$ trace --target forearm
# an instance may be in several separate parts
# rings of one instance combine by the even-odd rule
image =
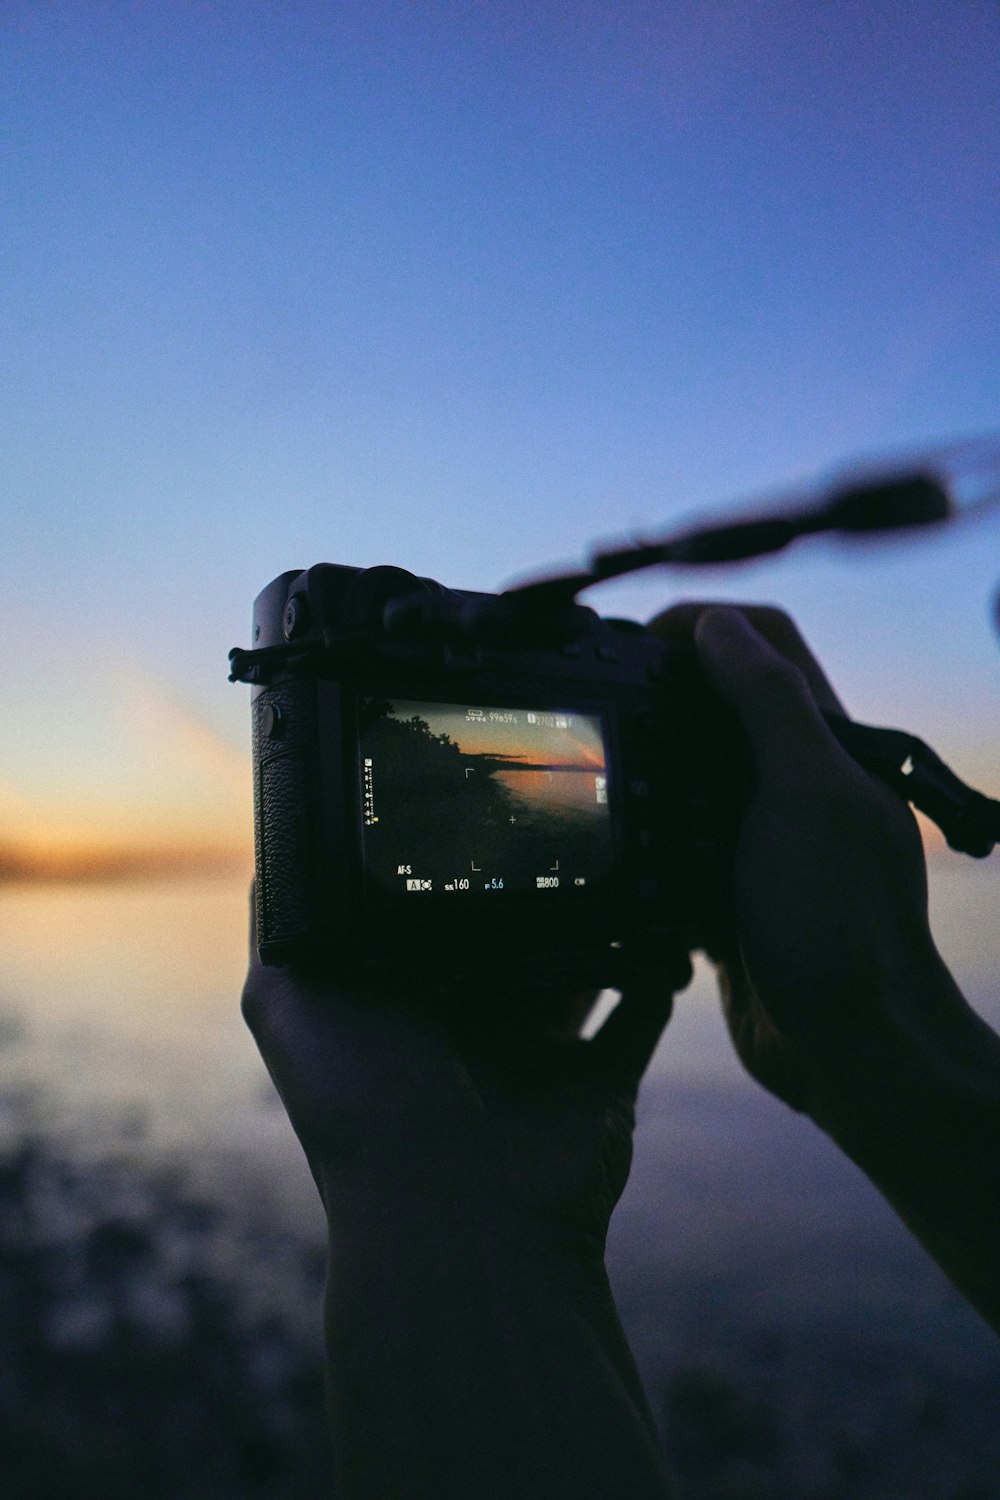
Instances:
[[[921,1016],[919,1025],[902,1025],[875,1038],[828,1089],[813,1113],[818,1122],[871,1179],[965,1297],[1000,1333],[1000,1040],[967,1005],[938,959],[917,983],[925,989],[913,1011]]]
[[[599,1253],[587,1259],[539,1244],[533,1231],[478,1197],[429,1207],[423,1202],[364,1209],[347,1219],[332,1209],[326,1312],[329,1394],[335,1451],[347,1500],[465,1500],[480,1493],[503,1500],[607,1500],[620,1495],[661,1500],[670,1492],[648,1409],[615,1310]]]

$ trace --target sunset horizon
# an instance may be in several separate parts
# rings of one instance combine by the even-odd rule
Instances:
[[[0,1294],[0,1493],[24,1500],[269,1500],[334,1494],[727,1495],[942,1500],[1000,1495],[1000,1347],[975,1307],[992,1314],[988,1062],[1000,1037],[996,944],[1000,857],[968,858],[918,812],[923,857],[895,793],[839,752],[811,709],[842,706],[870,763],[967,829],[979,817],[913,741],[984,798],[1000,799],[1000,277],[1000,4],[578,0],[572,4],[296,0],[291,4],[14,4],[3,7],[3,519],[0,594],[4,737],[0,746]],[[795,672],[696,626],[714,604],[744,610]]]
[[[252,876],[254,859],[249,808],[246,817],[226,836],[208,837],[193,830],[170,836],[152,829],[101,837],[87,830],[65,830],[59,835],[39,829],[14,838],[0,836],[0,885],[115,881],[125,879],[149,879],[212,875]],[[922,814],[916,814],[927,861],[964,864],[967,858],[949,849],[940,830]]]
[[[0,840],[0,885],[18,883],[94,882],[204,874],[252,874],[253,860],[252,844],[248,840],[166,839],[103,840],[83,837],[56,843],[44,839]]]

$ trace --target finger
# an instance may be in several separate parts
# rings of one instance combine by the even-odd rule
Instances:
[[[259,1043],[270,1010],[280,1006],[279,1000],[292,976],[292,969],[287,965],[264,964],[260,956],[257,940],[258,924],[257,882],[252,879],[249,890],[248,943],[248,966],[242,993],[241,1008],[243,1019]],[[298,977],[297,989],[304,994],[308,986],[308,976],[303,974]]]
[[[716,964],[719,993],[726,1025],[737,1054],[749,1074],[796,1111],[807,1112],[808,1092],[805,1074],[792,1046],[772,1020],[756,993],[738,949]]]
[[[679,950],[666,961],[661,957],[654,959],[646,955],[631,961],[623,984],[621,1001],[595,1037],[586,1045],[588,1060],[595,1076],[605,1085],[634,1095],[672,1012],[674,995],[690,982],[692,972],[689,956]]]
[[[732,941],[724,950],[711,956],[716,975],[720,1001],[728,1029],[736,1041],[739,1029],[756,1004],[756,996],[749,978],[738,943]]]
[[[695,641],[702,667],[712,685],[737,713],[750,740],[762,785],[786,786],[793,781],[810,780],[842,764],[844,756],[822,716],[816,699],[801,669],[778,652],[753,627],[740,610],[714,606],[705,610],[696,625]]]
[[[248,966],[241,997],[241,1011],[245,1024],[254,1033],[256,1022],[256,982],[259,977],[261,967],[257,944],[256,891],[256,881],[252,879],[249,888],[248,945]]]
[[[715,603],[684,601],[675,605],[652,620],[648,628],[658,639],[677,645],[694,645],[699,620],[708,610],[716,608],[736,610],[750,622],[756,632],[799,668],[818,703],[824,711],[846,714],[846,710],[825,673],[792,619],[786,612],[773,606],[723,602]]]
[[[256,880],[252,878],[249,888],[249,922],[248,926],[249,944],[249,966],[252,970],[260,962],[257,944],[257,909]]]

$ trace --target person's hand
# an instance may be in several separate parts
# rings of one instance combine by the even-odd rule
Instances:
[[[329,1254],[325,1306],[329,1411],[342,1492],[356,1500],[440,1500],[481,1493],[509,1500],[537,1494],[567,1500],[621,1493],[658,1500],[668,1492],[654,1424],[616,1313],[602,1254],[610,1216],[629,1174],[634,1104],[639,1081],[670,1012],[673,991],[691,976],[686,956],[672,975],[637,967],[619,1005],[593,1041],[547,1025],[506,996],[470,993],[459,998],[378,986],[369,980],[262,966],[251,935],[251,961],[243,998],[245,1016],[307,1156],[328,1214]]]
[[[630,1164],[634,1105],[638,1083],[671,1011],[672,991],[685,983],[690,971],[664,976],[662,968],[638,970],[617,1009],[592,1041],[555,1029],[495,996],[469,994],[461,1003],[386,990],[369,981],[263,966],[252,939],[250,965],[242,1002],[246,1018],[311,1166],[331,1219],[406,1204],[429,1214],[473,1200],[490,1200],[497,1214],[531,1237],[601,1255],[611,1211],[625,1186]]]
[[[790,618],[775,609],[684,604],[662,614],[650,628],[665,640],[694,642],[703,671],[714,689],[735,711],[748,738],[755,768],[755,790],[742,822],[732,874],[735,927],[712,956],[717,962],[726,1017],[738,1054],[749,1072],[787,1103],[816,1114],[831,1086],[847,1083],[867,1058],[874,1067],[892,1052],[899,1037],[919,1021],[927,970],[940,968],[928,928],[925,868],[918,829],[908,806],[845,753],[824,721],[822,711],[845,711]]]

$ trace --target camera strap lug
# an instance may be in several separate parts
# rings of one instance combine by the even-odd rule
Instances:
[[[267,681],[276,669],[292,670],[315,652],[316,648],[288,643],[281,643],[254,649],[232,648],[228,654],[230,665],[229,681],[259,685]]]

